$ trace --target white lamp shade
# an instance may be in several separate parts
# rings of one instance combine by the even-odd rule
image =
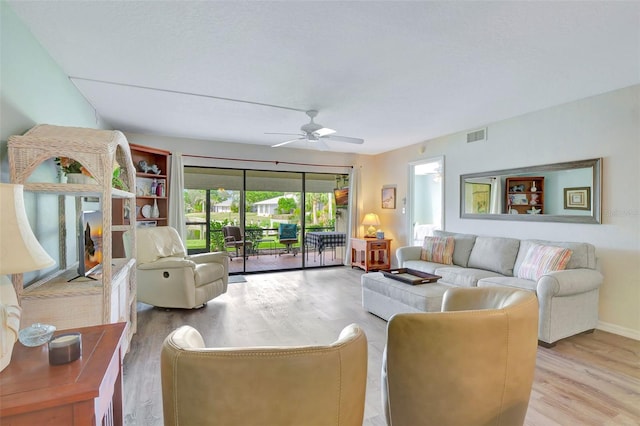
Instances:
[[[380,221],[378,215],[373,213],[369,213],[365,215],[361,225],[368,226],[367,231],[365,236],[368,238],[373,238],[376,234],[376,227],[380,225]]]
[[[380,225],[380,221],[378,215],[373,213],[370,213],[366,214],[362,222],[362,225],[369,226],[378,226]]]
[[[42,269],[52,266],[56,263],[46,252],[39,243],[32,231],[26,213],[23,194],[23,185],[0,183],[0,275],[13,274]]]

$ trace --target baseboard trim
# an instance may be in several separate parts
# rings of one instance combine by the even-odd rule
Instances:
[[[636,340],[640,340],[640,331],[624,327],[619,326],[614,324],[598,321],[597,329],[630,338]]]

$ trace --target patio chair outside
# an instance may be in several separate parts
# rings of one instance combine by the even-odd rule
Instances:
[[[279,226],[278,237],[280,244],[284,244],[286,246],[285,250],[278,254],[286,254],[292,254],[296,256],[298,251],[298,247],[293,247],[293,243],[294,244],[298,243],[297,226],[296,224],[280,223]]]

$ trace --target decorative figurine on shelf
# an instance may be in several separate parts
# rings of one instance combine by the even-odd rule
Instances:
[[[531,194],[530,199],[530,205],[534,205],[538,204],[538,200],[539,196],[538,194]]]
[[[512,192],[524,192],[525,190],[525,185],[523,184],[518,184],[520,185],[515,185],[509,188],[509,191]]]
[[[141,172],[147,173],[149,167],[146,161],[142,160],[138,162],[138,166]]]
[[[150,165],[144,160],[142,160],[138,162],[138,166],[140,170],[144,173],[150,173],[158,175],[162,172],[161,171],[156,164]]]
[[[532,192],[536,192],[537,190],[537,188],[535,184],[535,180],[533,183],[532,181],[532,185],[530,191]]]

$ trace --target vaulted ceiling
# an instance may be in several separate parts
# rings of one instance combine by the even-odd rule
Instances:
[[[318,109],[317,123],[336,130],[338,135],[363,138],[364,145],[329,142],[330,151],[375,154],[458,131],[471,130],[499,120],[640,83],[640,2],[485,2],[261,1],[7,1],[107,124],[122,131],[271,146],[290,137],[265,132],[297,133],[308,120],[304,110]],[[307,148],[308,142],[295,142],[286,146]]]

